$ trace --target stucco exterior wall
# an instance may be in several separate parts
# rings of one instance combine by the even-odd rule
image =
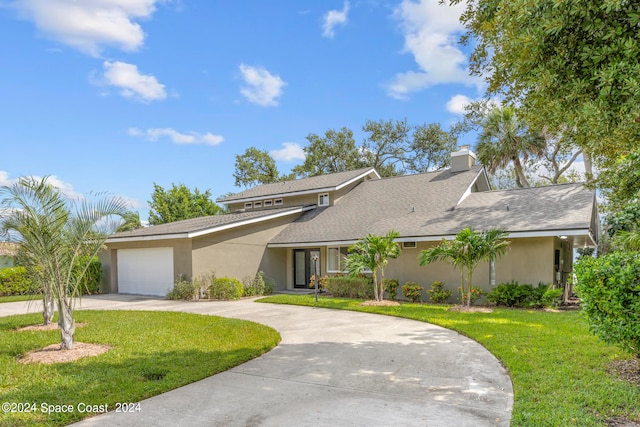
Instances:
[[[117,254],[119,249],[148,248],[169,247],[173,247],[174,269],[174,281],[181,275],[192,277],[192,243],[190,239],[168,239],[166,240],[158,240],[131,242],[113,243],[107,244],[107,249],[103,251],[99,254],[99,258],[102,264],[103,274],[101,288],[101,292],[106,293],[118,293]]]
[[[291,222],[296,219],[296,214],[272,220],[196,238],[193,239],[193,264],[192,277],[212,273],[219,277],[225,276],[237,278],[241,280],[245,277],[254,275],[261,270],[270,278],[275,280],[277,284],[286,282],[286,249],[266,249],[267,243],[280,232]]]

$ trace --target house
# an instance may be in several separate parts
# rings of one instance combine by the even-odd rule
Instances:
[[[18,244],[14,243],[4,242],[0,242],[0,269],[5,268],[11,267],[15,266],[14,261],[18,248]]]
[[[278,289],[308,288],[310,278],[318,269],[321,275],[341,272],[348,246],[370,233],[385,234],[392,229],[401,234],[397,241],[404,247],[401,256],[389,262],[385,275],[403,282],[414,281],[428,287],[435,279],[445,282],[447,288],[457,289],[460,274],[446,263],[435,263],[425,267],[418,266],[417,258],[420,251],[437,245],[443,238],[451,238],[465,226],[480,230],[499,227],[509,231],[510,251],[496,262],[480,264],[474,275],[475,283],[488,290],[498,283],[514,280],[524,283],[565,283],[572,269],[573,247],[595,246],[598,233],[598,216],[594,192],[579,184],[568,184],[513,190],[492,191],[484,168],[476,164],[474,154],[466,147],[452,154],[452,168],[445,170],[383,179],[371,168],[263,185],[218,199],[229,207],[231,213],[181,221],[116,234],[107,239],[107,249],[101,256],[105,270],[104,292],[165,295],[179,276],[195,277],[209,273],[242,279],[261,270],[276,282]]]

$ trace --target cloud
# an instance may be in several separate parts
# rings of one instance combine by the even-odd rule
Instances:
[[[447,111],[454,114],[461,115],[465,114],[465,107],[473,101],[472,99],[464,95],[458,94],[454,96],[447,102],[446,107]]]
[[[75,191],[72,184],[65,182],[55,175],[48,175],[46,181],[54,187],[56,188],[69,199],[74,199],[78,200],[85,199],[83,195]],[[18,182],[18,178],[10,178],[8,172],[4,171],[0,171],[0,186],[10,186]],[[32,176],[32,178],[36,180],[42,180],[43,177],[35,175]]]
[[[244,84],[240,91],[243,96],[250,102],[262,106],[278,106],[277,98],[282,96],[283,88],[287,84],[277,75],[273,75],[263,67],[257,67],[241,64],[239,67]]]
[[[323,30],[323,36],[327,38],[333,38],[335,34],[335,27],[341,25],[345,25],[348,21],[348,14],[350,7],[349,1],[345,1],[344,5],[342,10],[331,10],[325,14],[324,21],[322,26]]]
[[[400,20],[400,27],[405,39],[404,52],[412,54],[418,67],[418,71],[410,71],[396,74],[390,83],[385,85],[389,95],[398,99],[407,99],[410,94],[437,84],[458,83],[480,86],[482,81],[476,77],[469,76],[466,56],[458,47],[458,35],[465,30],[459,19],[461,14],[464,10],[466,3],[462,2],[454,6],[440,5],[438,0],[404,0],[394,11],[394,16]]]
[[[103,81],[93,82],[97,84],[104,84],[120,88],[120,94],[124,97],[146,102],[166,99],[167,95],[163,84],[159,83],[157,79],[152,75],[141,74],[136,65],[126,63],[118,61],[111,62],[106,60],[103,64],[104,70]]]
[[[135,20],[149,19],[156,9],[156,4],[165,0],[15,0],[9,4],[18,12],[20,17],[33,22],[39,31],[51,39],[64,43],[92,56],[99,56],[105,46],[113,46],[124,51],[135,51],[143,45],[145,36],[140,25]]]
[[[282,161],[289,162],[297,160],[304,160],[306,156],[303,150],[297,143],[286,142],[282,144],[283,148],[277,150],[273,150],[268,153],[276,160]]]
[[[181,133],[171,128],[150,128],[145,131],[142,131],[136,128],[131,128],[126,131],[130,136],[143,137],[150,141],[156,141],[162,137],[168,137],[176,144],[180,145],[193,144],[199,144],[215,146],[224,141],[223,137],[219,135],[215,135],[209,132],[202,134],[195,132]]]

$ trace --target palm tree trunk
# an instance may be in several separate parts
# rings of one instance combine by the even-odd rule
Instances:
[[[468,267],[467,268],[467,276],[468,274],[467,281],[468,288],[467,301],[467,307],[471,307],[471,299],[472,279],[472,269]]]
[[[384,271],[381,267],[380,271],[380,275],[381,277],[380,282],[380,286],[379,301],[380,301],[384,300]]]
[[[462,266],[460,266],[461,279],[460,281],[461,305],[465,305],[466,303],[465,298],[466,296],[464,278],[464,270]]]
[[[55,311],[55,306],[54,302],[53,297],[49,289],[43,289],[43,324],[48,325],[52,323]]]
[[[72,310],[70,305],[70,301],[66,298],[61,296],[58,299],[58,307],[59,317],[58,324],[61,334],[61,349],[65,350],[69,350],[73,349],[74,341],[75,325],[72,314]]]
[[[513,161],[515,171],[519,182],[521,187],[527,188],[531,186],[530,185],[526,178],[525,174],[524,173],[523,167],[518,157],[513,157],[512,161]]]
[[[377,282],[376,269],[374,268],[372,272],[372,277],[374,289],[374,299],[377,300],[378,300],[378,286]]]

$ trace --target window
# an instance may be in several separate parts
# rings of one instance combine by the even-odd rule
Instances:
[[[345,265],[345,260],[348,254],[348,250],[347,247],[327,247],[327,272],[335,273],[338,272],[342,272],[346,270]]]
[[[402,248],[405,249],[411,248],[415,248],[417,247],[417,243],[414,241],[410,241],[408,242],[402,242]]]
[[[262,207],[262,202],[260,201],[256,201],[258,202],[254,202],[254,208],[257,208]]]
[[[276,206],[284,204],[283,203],[283,199],[275,199],[274,201],[274,205]]]
[[[248,209],[252,208],[252,202],[247,202],[244,204],[244,208],[246,209]]]
[[[328,206],[329,204],[329,194],[327,193],[323,194],[319,194],[318,197],[318,206]]]
[[[265,200],[264,203],[264,207],[271,207],[273,202],[271,201],[273,200]]]
[[[491,259],[489,263],[489,279],[491,287],[496,285],[495,270],[495,260],[493,259]]]

